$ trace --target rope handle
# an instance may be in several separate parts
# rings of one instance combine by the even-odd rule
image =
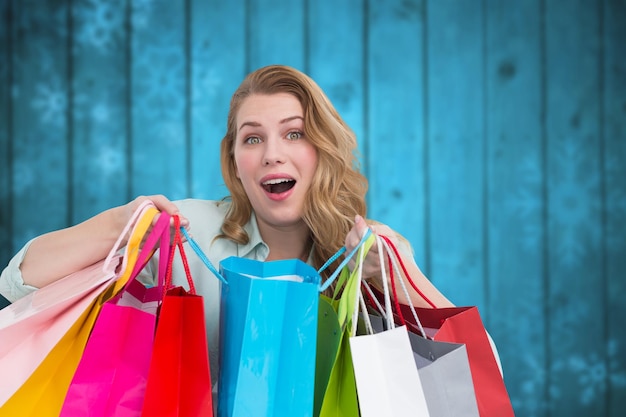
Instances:
[[[418,317],[414,306],[410,297],[397,263],[403,264],[398,252],[393,250],[394,246],[390,239],[384,236],[381,236],[381,243],[385,246],[390,264],[390,271],[396,270],[395,272],[399,278],[398,281],[408,302],[408,305],[415,321],[415,322],[424,338],[428,338],[424,329]],[[393,272],[391,272],[390,277],[392,281],[392,289],[394,297],[394,303],[397,313],[402,325],[407,325],[400,307],[397,290],[395,284],[395,280],[393,276]],[[405,268],[402,269],[406,272]],[[393,251],[393,256],[391,255]]]
[[[172,276],[173,262],[176,249],[177,247],[180,255],[189,287],[189,293],[195,296],[196,291],[190,271],[182,240],[181,233],[180,218],[177,214],[172,216],[174,223],[174,240],[170,247],[168,263],[165,281],[164,292],[165,292],[173,287],[172,282]]]
[[[192,249],[198,256],[207,268],[221,281],[226,284],[228,284],[227,280],[221,275],[196,242],[183,227],[181,231]],[[353,250],[348,254],[329,278],[319,286],[319,292],[322,292],[328,288],[341,272],[342,270],[371,234],[371,230],[368,228],[361,240]],[[330,265],[347,250],[345,246],[337,251],[322,267],[318,269],[318,273],[320,273]]]
[[[372,233],[370,228],[367,228],[366,231],[357,245],[353,248],[351,252],[346,255],[344,259],[331,275],[319,288],[319,292],[323,292],[332,284],[343,269],[371,235]],[[346,252],[346,247],[344,246],[337,251],[318,271],[318,273],[324,270],[338,258],[342,254]]]
[[[227,280],[221,275],[196,242],[189,234],[184,228],[180,228],[182,233],[192,249],[197,255],[207,268],[221,281],[226,284],[228,284]]]
[[[414,290],[433,308],[437,308],[435,304],[419,289],[413,280],[410,276],[398,251],[391,239],[386,236],[381,236],[394,253],[395,257],[400,265],[406,279]]]

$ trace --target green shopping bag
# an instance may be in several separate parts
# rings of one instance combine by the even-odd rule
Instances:
[[[359,412],[356,385],[349,342],[353,324],[353,313],[356,309],[358,280],[356,268],[351,274],[347,266],[343,266],[332,298],[320,295],[318,326],[318,331],[314,411],[314,416],[327,417],[359,417]],[[372,233],[364,242],[357,255],[358,257],[365,256],[375,241],[375,237]],[[341,296],[337,299],[338,291],[343,288]]]

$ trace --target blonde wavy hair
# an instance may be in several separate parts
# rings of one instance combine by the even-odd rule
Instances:
[[[227,122],[227,131],[221,143],[221,163],[222,175],[229,191],[232,203],[225,218],[220,236],[241,244],[248,243],[249,237],[243,227],[249,221],[253,208],[238,177],[234,157],[234,146],[237,133],[236,117],[243,102],[252,95],[269,95],[279,93],[287,93],[296,97],[302,105],[304,117],[304,135],[316,149],[318,154],[318,165],[304,204],[303,220],[310,229],[313,246],[313,261],[316,268],[320,267],[337,251],[344,245],[345,238],[353,225],[355,214],[366,216],[365,196],[368,186],[367,180],[359,171],[356,136],[342,119],[322,90],[310,77],[291,67],[278,65],[273,65],[258,69],[247,76],[232,97]],[[326,272],[333,270],[332,265]]]

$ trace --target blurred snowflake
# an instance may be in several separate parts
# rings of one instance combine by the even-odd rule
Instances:
[[[537,417],[544,416],[549,407],[547,399],[545,397],[545,389],[546,373],[544,363],[538,359],[536,355],[530,354],[523,354],[522,361],[524,365],[521,379],[521,391],[518,397],[511,397],[512,404],[517,415],[529,417]]]
[[[125,157],[120,150],[107,145],[103,145],[94,160],[94,161],[98,168],[102,178],[106,179],[112,176],[119,175],[123,164],[125,161]]]
[[[626,388],[626,371],[617,341],[613,340],[607,344],[607,360],[603,360],[604,355],[602,351],[600,355],[594,352],[586,356],[580,355],[574,355],[557,360],[552,367],[557,380],[562,381],[569,381],[578,385],[580,404],[584,406],[592,405],[597,398],[604,396],[608,388],[606,384],[608,380],[612,385],[614,389],[622,389]]]
[[[555,256],[565,265],[572,266],[584,261],[584,253],[588,250],[590,245],[598,247],[601,237],[601,228],[599,223],[601,208],[601,200],[599,196],[600,172],[588,169],[584,164],[590,159],[581,144],[571,141],[563,141],[555,153],[553,160],[554,165],[550,171],[560,174],[549,183],[550,200],[549,204],[551,228],[553,232],[551,241]]]
[[[521,232],[519,236],[524,248],[531,252],[535,252],[537,248],[541,246],[544,235],[540,218],[543,207],[542,193],[543,175],[540,158],[526,157],[520,161],[520,165],[517,168],[517,178],[523,179],[522,183],[511,192],[506,203],[507,207],[511,210],[514,220],[521,228]]]
[[[41,82],[36,86],[34,96],[31,101],[32,108],[38,112],[40,116],[40,120],[45,124],[58,127],[63,125],[66,121],[66,114],[68,101],[66,89],[61,86],[60,83],[53,80],[47,83]]]
[[[185,60],[182,45],[170,36],[164,35],[155,38],[154,43],[144,43],[141,49],[135,52],[136,63],[133,76],[135,83],[135,102],[140,112],[145,114],[148,120],[163,121],[173,118],[180,118],[183,113],[185,104]]]
[[[211,113],[211,109],[214,98],[219,94],[219,89],[223,82],[216,70],[212,67],[207,65],[202,68],[195,71],[192,83],[192,105],[194,122],[202,124]]]
[[[132,24],[134,29],[139,29],[148,27],[150,23],[151,14],[154,8],[155,0],[133,0],[131,8],[132,8]]]
[[[75,41],[77,46],[96,50],[102,53],[115,51],[124,35],[124,29],[125,9],[123,2],[115,1],[89,0],[77,3],[73,10],[76,30],[75,35]]]
[[[36,176],[34,170],[34,166],[29,158],[21,158],[14,160],[13,168],[14,172],[13,177],[14,184],[13,185],[14,194],[19,197],[21,195],[25,193],[35,184]]]

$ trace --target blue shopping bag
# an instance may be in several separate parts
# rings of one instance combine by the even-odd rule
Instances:
[[[317,360],[318,318],[324,311],[319,310],[320,296],[334,281],[357,251],[371,235],[369,228],[357,246],[348,254],[344,246],[318,270],[297,259],[264,262],[238,257],[230,257],[220,261],[220,272],[216,269],[191,236],[181,227],[187,242],[208,268],[221,282],[220,333],[220,369],[218,381],[218,417],[229,417],[312,416],[314,412],[315,385],[318,385],[318,400],[315,408],[318,413],[332,365],[335,361],[338,339],[324,337],[325,342],[333,341],[333,346],[325,346],[322,353],[330,355],[331,362],[320,367]],[[345,254],[344,258],[328,279],[322,283],[320,273]],[[326,331],[334,329],[327,317],[321,330]],[[331,306],[323,300],[322,305]]]
[[[220,370],[218,388],[218,416],[312,416],[315,381],[316,350],[320,275],[314,268],[299,260],[287,260],[263,262],[231,256],[220,263],[220,273],[226,282],[222,285],[220,321]]]

